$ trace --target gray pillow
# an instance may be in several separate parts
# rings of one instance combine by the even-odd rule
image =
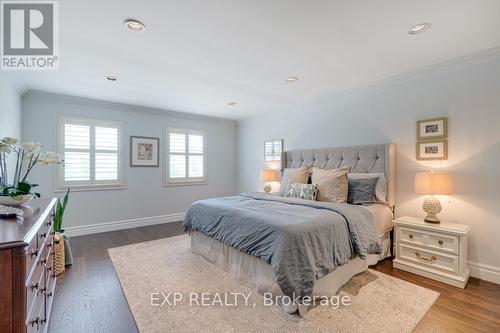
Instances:
[[[348,179],[348,203],[355,205],[366,205],[371,204],[377,202],[375,194],[376,189],[379,178],[375,178],[355,179]]]

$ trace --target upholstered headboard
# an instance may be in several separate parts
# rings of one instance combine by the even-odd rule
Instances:
[[[370,145],[365,145],[341,147],[314,149],[300,149],[281,152],[281,168],[282,172],[286,168],[295,168],[303,166],[313,166],[325,169],[335,169],[345,165],[350,165],[352,173],[385,173],[387,181],[387,201],[393,207],[395,203],[395,144],[372,144]]]

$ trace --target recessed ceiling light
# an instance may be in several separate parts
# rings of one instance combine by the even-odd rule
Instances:
[[[133,19],[126,19],[124,23],[127,29],[134,32],[141,32],[145,30],[145,25],[141,22],[137,20]]]
[[[229,102],[227,103],[229,106],[233,106],[237,104],[236,102]]]
[[[290,83],[296,82],[298,79],[298,77],[291,76],[287,78],[286,81]]]
[[[109,81],[117,81],[117,77],[113,76],[105,76],[105,79]]]
[[[411,27],[408,32],[410,34],[416,34],[424,32],[430,29],[431,25],[430,23],[420,23]]]

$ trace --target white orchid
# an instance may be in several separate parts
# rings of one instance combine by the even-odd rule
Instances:
[[[10,146],[3,141],[0,141],[0,153],[10,153],[11,149]]]
[[[21,143],[20,147],[27,152],[31,153],[35,153],[41,150],[41,149],[43,145],[39,143],[29,142],[25,143]]]
[[[63,162],[60,155],[54,152],[42,152],[43,145],[39,143],[31,142],[20,143],[16,138],[6,137],[0,140],[0,187],[6,188],[10,188],[12,193],[16,194],[20,192],[28,192],[32,189],[27,178],[32,170],[37,164],[52,165],[62,164]],[[9,184],[8,179],[7,164],[6,162],[8,153],[11,152],[17,154],[13,183]]]
[[[44,154],[41,154],[38,160],[41,163],[45,165],[52,165],[61,164],[62,162],[62,160],[60,154],[53,152],[48,152]]]
[[[17,139],[10,137],[5,137],[0,141],[2,141],[7,145],[13,145],[17,143],[18,141]]]

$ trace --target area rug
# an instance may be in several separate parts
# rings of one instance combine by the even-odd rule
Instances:
[[[190,242],[187,235],[180,236],[109,249],[110,255],[130,308],[140,332],[345,332],[411,332],[439,296],[437,292],[397,279],[373,270],[369,270],[352,278],[341,290],[336,299],[321,300],[303,317],[285,314],[279,305],[270,305],[271,298],[266,299],[255,291],[236,282],[226,273],[190,251]]]

